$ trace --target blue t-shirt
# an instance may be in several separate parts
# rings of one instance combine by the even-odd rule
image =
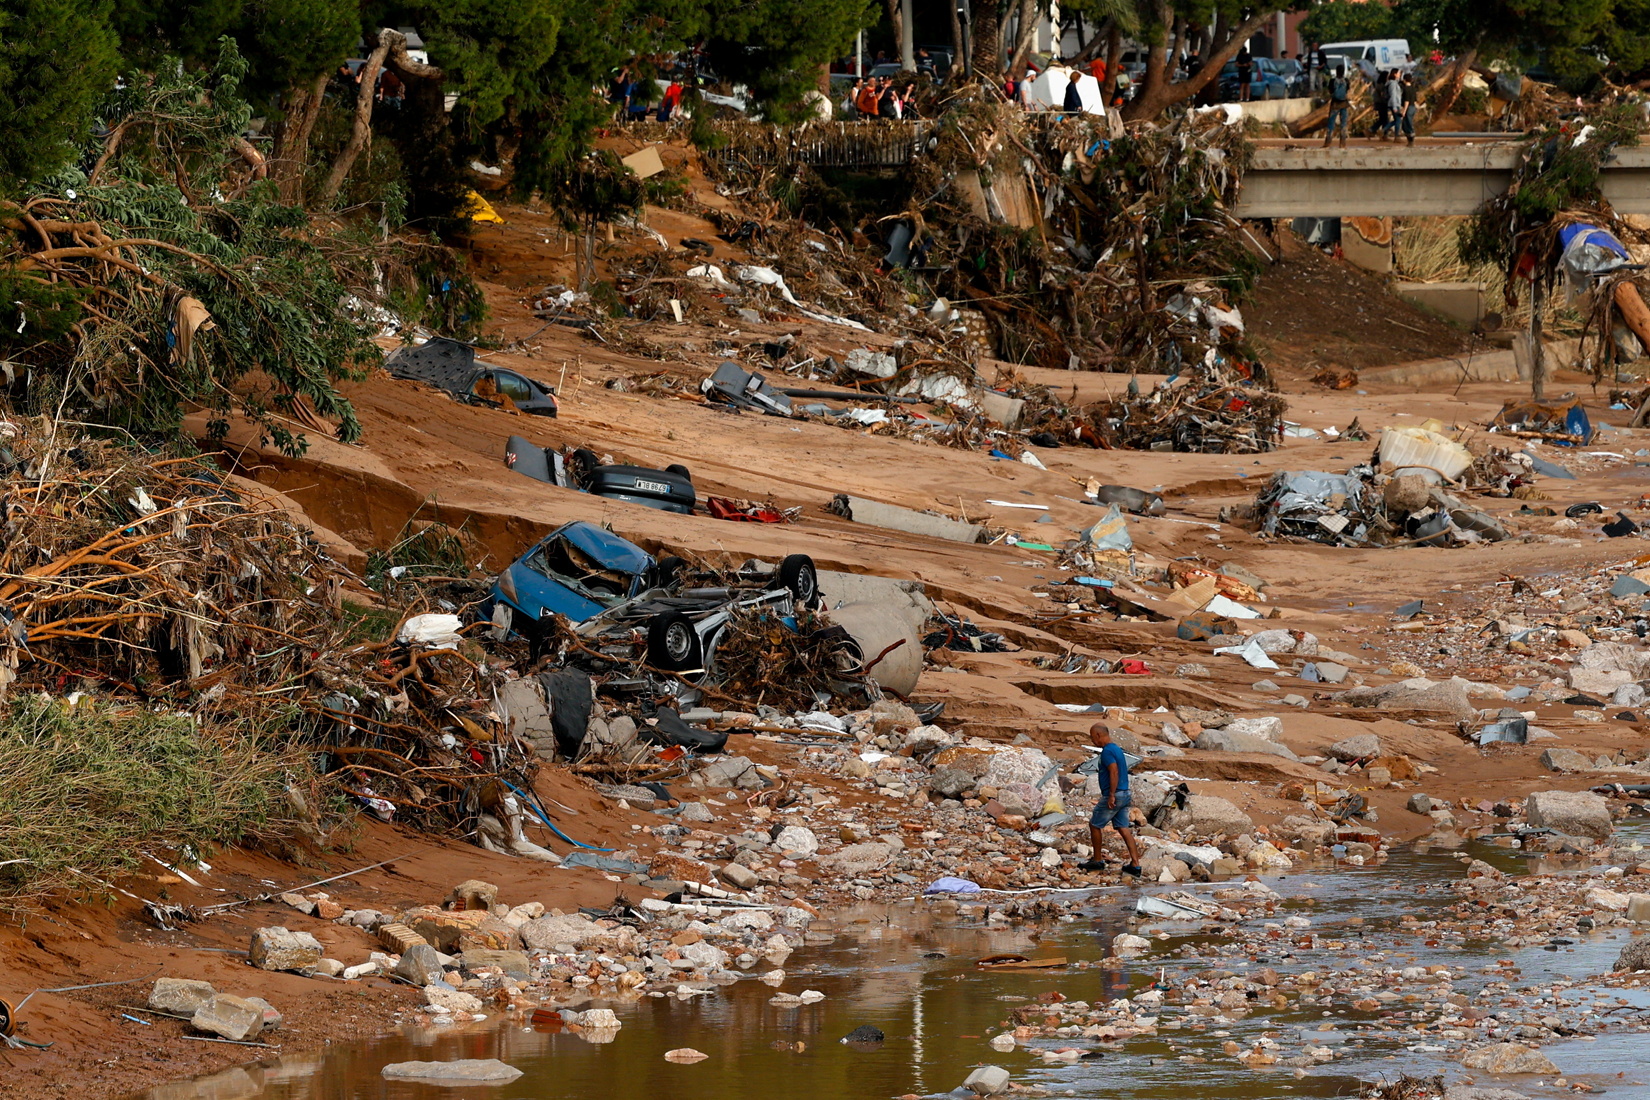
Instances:
[[[1124,753],[1120,746],[1113,742],[1104,746],[1099,755],[1099,767],[1098,774],[1102,796],[1110,795],[1110,765],[1115,764],[1117,768],[1119,793],[1126,793],[1129,789],[1127,764]]]

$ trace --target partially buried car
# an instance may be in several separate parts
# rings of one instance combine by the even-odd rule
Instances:
[[[556,616],[563,616],[590,650],[617,664],[641,663],[695,681],[713,672],[715,651],[734,613],[760,609],[782,618],[819,605],[819,582],[814,562],[806,555],[787,555],[776,568],[752,561],[724,575],[691,572],[680,557],[666,556],[656,559],[635,544],[594,524],[576,520],[557,529],[526,552],[500,575],[493,589],[495,626],[529,637],[542,636]]]
[[[385,365],[393,378],[423,382],[440,388],[466,404],[511,408],[527,414],[555,417],[559,411],[554,389],[514,371],[494,366],[478,360],[473,346],[436,336],[419,345],[408,345],[394,349],[386,358]]]
[[[504,458],[505,465],[516,472],[546,483],[681,514],[693,514],[697,499],[690,472],[683,466],[674,464],[662,470],[615,463],[603,464],[593,452],[586,449],[557,450],[540,446],[517,434],[507,439]]]

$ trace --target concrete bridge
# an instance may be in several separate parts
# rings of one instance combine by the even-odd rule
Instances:
[[[1487,200],[1506,191],[1522,147],[1516,142],[1490,141],[1471,144],[1426,142],[1415,146],[1370,144],[1365,141],[1343,148],[1261,146],[1243,177],[1236,216],[1248,218],[1471,215]],[[1616,158],[1602,173],[1601,189],[1617,213],[1650,215],[1650,146],[1617,149]]]

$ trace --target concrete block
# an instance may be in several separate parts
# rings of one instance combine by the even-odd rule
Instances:
[[[854,522],[907,533],[965,543],[978,542],[983,529],[979,526],[925,513],[894,505],[848,496],[849,514]]]
[[[203,981],[171,978],[158,978],[155,983],[147,1003],[149,1009],[174,1015],[191,1016],[218,993],[211,984]]]
[[[264,1006],[244,998],[226,994],[218,994],[196,1011],[190,1024],[198,1030],[207,1031],[226,1039],[242,1042],[254,1039],[264,1028]]]
[[[389,923],[381,926],[377,933],[380,944],[392,954],[403,954],[415,945],[429,946],[428,940],[402,923]]]
[[[310,933],[290,931],[283,927],[276,926],[256,929],[251,938],[249,957],[253,965],[266,970],[303,970],[319,962],[324,953],[322,946]]]
[[[1023,411],[1024,401],[990,389],[984,389],[977,396],[977,401],[982,412],[992,420],[1002,425],[1005,429],[1014,430],[1018,428]]]
[[[1343,257],[1349,262],[1365,270],[1380,274],[1389,274],[1394,270],[1393,251],[1390,242],[1381,246],[1365,241],[1357,232],[1343,232],[1341,241]]]
[[[1446,282],[1426,283],[1400,282],[1393,285],[1393,292],[1406,301],[1426,311],[1468,327],[1477,325],[1485,316],[1484,285],[1476,282]]]

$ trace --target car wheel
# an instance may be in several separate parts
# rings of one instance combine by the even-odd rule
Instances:
[[[580,489],[584,489],[589,484],[591,475],[600,465],[600,461],[596,454],[588,449],[581,448],[574,451],[571,460],[572,471],[574,479]]]
[[[702,671],[703,655],[700,639],[692,621],[679,612],[668,612],[654,618],[649,624],[647,643],[648,662],[654,667],[674,672]]]
[[[782,560],[777,571],[777,583],[772,587],[782,587],[790,591],[794,600],[799,607],[813,607],[819,598],[817,572],[814,562],[808,555],[797,554],[788,556]]]
[[[692,479],[689,469],[685,466],[680,464],[672,464],[665,468],[666,472],[676,475],[691,482]]]
[[[685,565],[685,561],[680,556],[668,555],[658,559],[655,571],[659,587],[671,587],[676,583]]]

